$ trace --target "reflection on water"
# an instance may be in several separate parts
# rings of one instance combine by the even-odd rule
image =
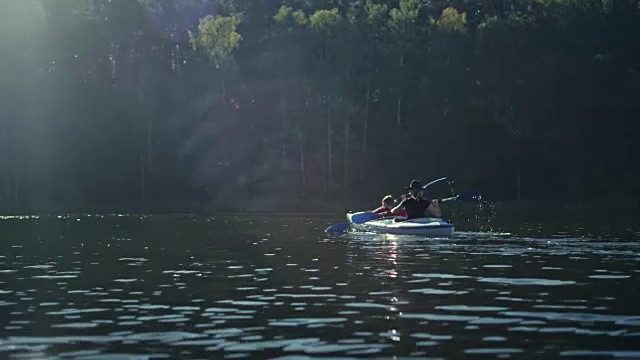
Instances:
[[[300,358],[324,355],[356,357],[416,357],[459,358],[463,356],[499,358],[522,357],[640,357],[640,308],[636,299],[640,260],[637,236],[625,234],[589,236],[566,230],[539,236],[515,229],[507,233],[462,233],[451,239],[428,239],[390,235],[358,234],[327,235],[322,231],[327,225],[327,219],[274,217],[104,216],[7,218],[0,220],[0,326],[0,358],[116,359],[126,355],[133,359],[194,358]]]

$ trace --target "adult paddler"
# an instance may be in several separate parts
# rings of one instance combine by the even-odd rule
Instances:
[[[431,217],[430,214],[438,218],[442,216],[437,199],[431,201],[422,197],[422,183],[417,180],[412,180],[410,184],[407,188],[409,192],[406,198],[399,203],[396,207],[391,210],[392,213],[396,213],[402,210],[405,210],[407,214],[407,220],[411,219],[427,217]]]

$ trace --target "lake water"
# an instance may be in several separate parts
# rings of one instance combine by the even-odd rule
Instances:
[[[323,230],[336,219],[317,217],[255,216],[68,216],[31,218],[6,218],[0,221],[0,359],[106,359],[307,358],[326,357],[507,358],[640,358],[639,243],[638,229],[593,231],[569,226],[548,231],[537,225],[516,226],[499,232],[462,232],[451,240],[365,234],[326,235]]]

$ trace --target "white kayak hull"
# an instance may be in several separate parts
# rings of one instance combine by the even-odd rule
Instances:
[[[438,218],[421,218],[401,221],[397,221],[393,218],[385,218],[387,219],[371,220],[360,224],[352,223],[351,226],[354,230],[362,231],[402,235],[413,235],[435,237],[444,237],[453,236],[455,229],[454,225]]]

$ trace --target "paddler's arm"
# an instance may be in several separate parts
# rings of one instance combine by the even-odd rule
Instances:
[[[402,200],[397,206],[390,210],[391,214],[396,214],[400,212],[402,210],[404,210],[404,201],[406,200]]]
[[[443,215],[442,214],[441,209],[440,209],[438,200],[437,199],[433,199],[427,208],[428,211],[436,217],[439,218]]]

